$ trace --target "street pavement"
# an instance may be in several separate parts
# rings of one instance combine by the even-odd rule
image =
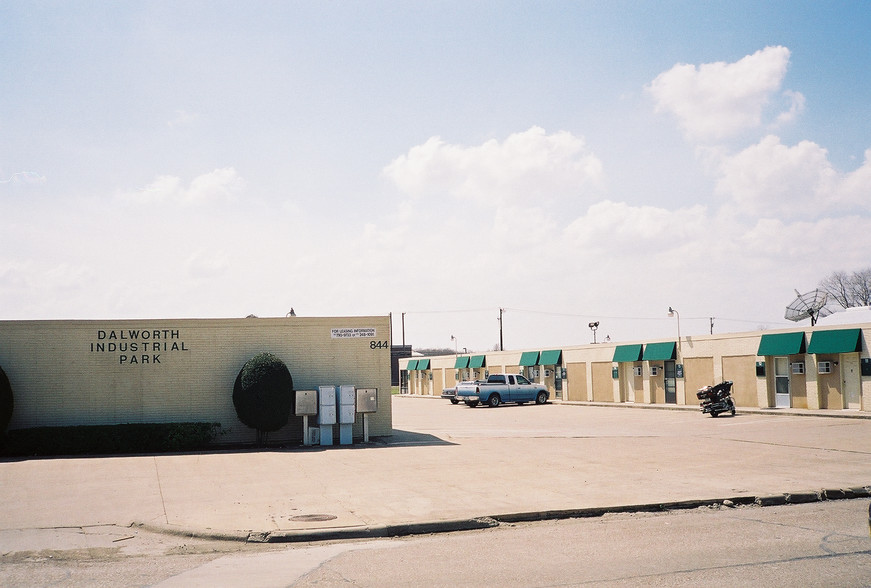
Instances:
[[[139,528],[187,536],[255,542],[274,542],[390,536],[487,527],[501,522],[597,515],[606,512],[690,507],[727,500],[771,504],[868,496],[871,486],[871,415],[852,411],[741,411],[734,417],[709,418],[694,410],[665,410],[565,403],[473,409],[432,398],[393,396],[394,435],[348,446],[275,448],[259,450],[218,450],[200,453],[39,459],[4,459],[0,463],[0,553],[12,552],[41,537],[62,543],[63,529]]]

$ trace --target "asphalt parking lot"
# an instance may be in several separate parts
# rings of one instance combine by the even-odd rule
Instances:
[[[278,541],[317,538],[317,534],[375,536],[419,529],[444,530],[459,522],[491,517],[504,520],[554,516],[584,509],[617,508],[683,501],[795,496],[871,486],[871,419],[749,414],[713,419],[697,412],[557,404],[468,408],[438,399],[396,396],[393,400],[394,435],[351,446],[208,452],[190,454],[0,461],[0,500],[17,508],[3,510],[0,530],[136,524],[163,531],[246,540]]]

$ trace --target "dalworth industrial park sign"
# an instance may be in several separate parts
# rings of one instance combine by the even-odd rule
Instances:
[[[179,329],[126,329],[108,330],[98,329],[96,333],[96,339],[90,342],[90,352],[112,354],[117,356],[119,365],[160,365],[163,354],[189,351]]]

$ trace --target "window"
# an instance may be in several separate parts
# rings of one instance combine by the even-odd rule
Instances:
[[[658,376],[659,372],[659,366],[651,366],[650,370],[651,376]]]
[[[514,385],[515,383],[515,376],[511,375],[509,375],[508,378],[508,382],[510,385]]]
[[[517,375],[517,383],[520,384],[526,385],[530,384],[530,381],[525,377],[521,375]]]
[[[642,375],[642,367],[640,366],[636,366],[638,367],[634,367],[633,372],[634,372],[634,376],[639,377],[643,376]]]
[[[822,361],[818,363],[818,374],[827,374],[831,373],[831,361]]]
[[[792,368],[792,373],[795,374],[803,374],[805,373],[805,369],[804,362],[795,362],[791,364]]]

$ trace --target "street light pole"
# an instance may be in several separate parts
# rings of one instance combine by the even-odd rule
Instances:
[[[680,322],[680,316],[678,311],[669,306],[668,311],[668,316],[677,318],[678,342],[678,350],[680,356],[681,354],[681,345]]]
[[[503,318],[504,308],[499,307],[499,315],[498,319],[499,323],[499,337],[500,335],[499,344],[499,350],[502,351],[504,350],[503,339]]]

